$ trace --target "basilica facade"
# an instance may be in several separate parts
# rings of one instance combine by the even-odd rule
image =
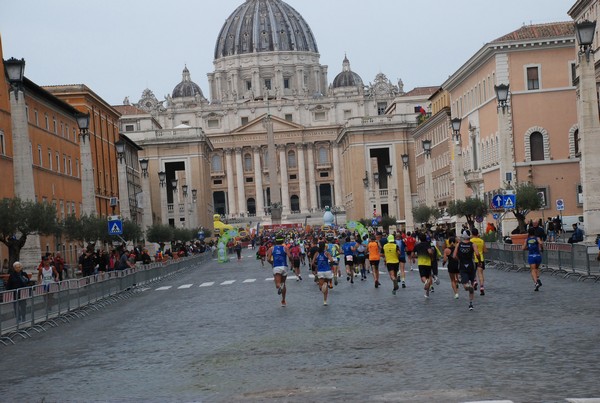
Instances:
[[[411,131],[416,127],[420,112],[427,108],[427,100],[437,87],[404,91],[402,81],[393,84],[382,72],[367,84],[352,70],[350,60],[344,55],[339,71],[330,83],[328,76],[328,66],[322,65],[316,40],[308,24],[294,8],[281,0],[246,0],[228,17],[216,39],[213,72],[208,73],[208,96],[193,80],[189,68],[184,67],[181,80],[163,100],[159,100],[150,89],[145,89],[137,102],[124,101],[124,105],[116,107],[121,114],[120,131],[141,147],[140,158],[148,159],[148,178],[144,193],[150,196],[153,221],[188,227],[210,226],[213,214],[220,214],[230,221],[269,223],[272,200],[281,200],[283,222],[320,222],[325,207],[330,207],[340,222],[379,215],[390,215],[410,225],[414,184],[404,170],[413,164]],[[273,129],[275,155],[269,155],[268,126]],[[273,187],[280,197],[271,197],[272,187],[270,176],[278,179]]]

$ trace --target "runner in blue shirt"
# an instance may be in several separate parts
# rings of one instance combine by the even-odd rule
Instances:
[[[286,307],[286,284],[288,264],[287,261],[292,258],[287,247],[283,245],[285,238],[277,236],[276,240],[276,244],[267,250],[267,259],[269,262],[272,258],[273,264],[273,273],[275,285],[280,296],[281,294],[281,307]]]
[[[539,289],[542,285],[541,281],[539,278],[539,267],[542,261],[543,242],[540,238],[535,236],[535,228],[531,227],[528,231],[528,236],[522,249],[528,251],[528,264],[530,265],[531,275],[535,285],[534,291],[539,291]]]
[[[353,279],[354,277],[354,255],[356,248],[356,242],[352,241],[350,237],[346,237],[345,243],[342,246],[342,250],[344,254],[344,260],[347,276],[347,281],[354,283]]]

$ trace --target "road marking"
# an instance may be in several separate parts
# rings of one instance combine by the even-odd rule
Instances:
[[[185,285],[181,285],[181,286],[177,288],[179,289],[188,289],[192,287],[194,285],[192,284],[186,284]]]
[[[309,274],[309,278],[313,279],[316,277],[312,274]]]
[[[514,403],[513,401],[509,400],[487,400],[485,401],[476,401],[464,402],[467,403]]]
[[[229,281],[225,281],[220,284],[220,285],[224,286],[222,285],[230,285],[234,283],[235,283],[236,280],[227,280]]]
[[[567,398],[566,401],[570,403],[600,403],[600,398],[587,398],[589,399],[581,398]]]
[[[244,283],[252,283],[256,282],[256,279],[247,279],[242,282]]]
[[[172,288],[172,286],[162,286],[164,287],[160,287],[155,290],[157,291],[161,291],[168,290]]]
[[[204,282],[206,283],[202,283],[199,287],[209,287],[214,285],[216,283],[212,282]]]
[[[149,290],[152,288],[140,288],[139,290],[140,292],[144,292]]]
[[[290,280],[296,280],[297,278],[297,276],[287,276],[287,279]]]
[[[266,278],[265,281],[274,281],[274,278]]]

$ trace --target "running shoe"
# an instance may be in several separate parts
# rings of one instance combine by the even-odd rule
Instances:
[[[476,291],[478,287],[478,284],[476,280],[473,284],[473,289]]]
[[[281,307],[286,307],[286,302],[285,301],[281,301]]]
[[[436,285],[439,285],[440,283],[440,281],[438,276],[434,276],[434,281]]]
[[[469,305],[469,310],[472,311],[474,310],[474,307],[471,301]]]
[[[327,301],[325,300],[324,299],[323,305],[326,306],[328,305]]]
[[[540,279],[538,277],[537,284],[540,288],[542,285],[542,283]]]
[[[480,290],[480,295],[483,296],[485,295],[485,291],[483,287],[481,287]]]
[[[301,276],[299,275],[298,274],[298,278],[301,282],[303,280]]]
[[[535,286],[534,291],[537,291],[535,292],[539,291],[539,289],[540,285],[536,283]]]
[[[355,277],[351,277],[350,279],[350,283],[353,284],[354,282],[353,278]]]
[[[429,290],[425,290],[424,298],[425,296],[425,298],[429,298]]]
[[[347,279],[347,281],[350,281],[350,277],[348,274]]]
[[[454,296],[455,299],[458,299],[459,298],[459,294],[457,293],[455,293]]]
[[[331,283],[329,283],[328,286],[329,289],[333,289],[333,284]]]
[[[434,288],[432,285],[429,290],[430,292],[434,292]]]
[[[338,285],[338,281],[337,277],[334,277],[334,285],[338,286],[336,285]]]
[[[405,281],[402,281],[402,288],[406,288],[406,286]]]
[[[396,291],[395,287],[392,291],[392,294],[395,295],[396,295]]]
[[[281,295],[283,291],[284,285],[282,284],[281,283],[280,288],[279,286],[277,293],[278,291],[278,295]]]
[[[378,288],[380,284],[378,281],[375,281],[374,286],[376,287],[374,288]]]

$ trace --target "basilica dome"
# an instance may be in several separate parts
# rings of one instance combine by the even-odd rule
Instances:
[[[343,63],[343,67],[342,72],[337,75],[334,80],[332,84],[333,88],[352,87],[357,87],[361,88],[364,86],[361,77],[356,73],[352,71],[350,67],[350,63],[347,57],[345,57]]]
[[[190,73],[186,66],[183,71],[182,76],[182,81],[173,89],[172,94],[172,98],[192,97],[201,96],[199,97],[204,98],[201,88],[195,83],[191,79]]]
[[[289,51],[311,52],[318,53],[318,48],[311,29],[301,15],[293,8],[281,0],[247,0],[238,7],[226,20],[220,32],[215,48],[215,60],[223,57],[260,52]]]

